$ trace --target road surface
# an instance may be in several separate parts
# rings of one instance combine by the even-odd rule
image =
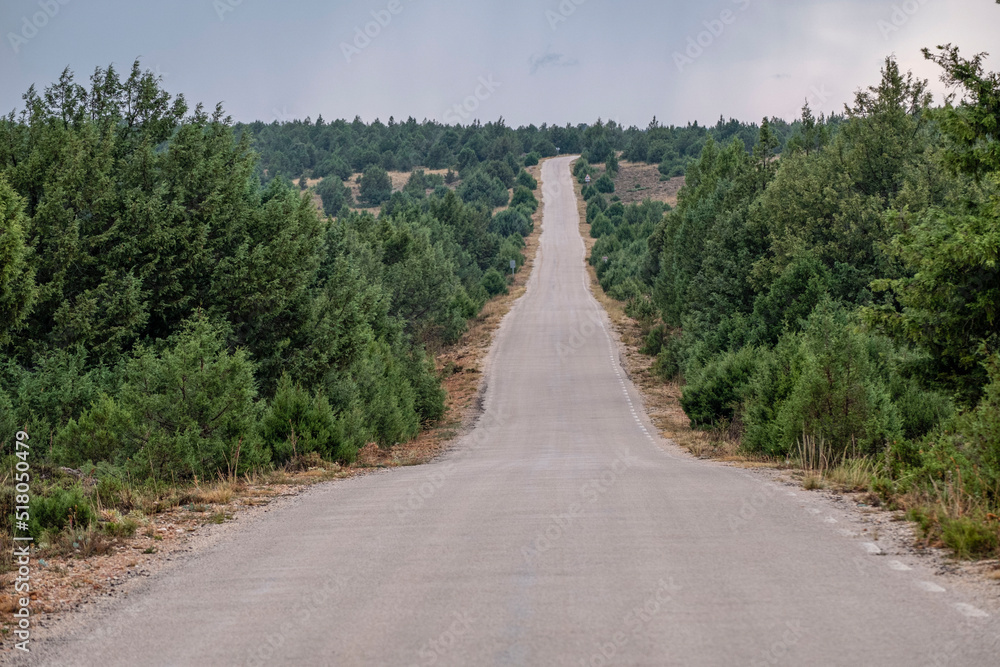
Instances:
[[[691,459],[657,438],[641,407],[639,396],[623,372],[603,311],[588,290],[568,156],[543,164],[544,224],[539,258],[527,292],[501,326],[488,365],[485,411],[478,425],[452,452],[431,464],[324,485],[160,577],[68,637],[45,641],[32,661],[55,665],[570,665],[999,665],[997,618],[933,582],[918,566],[877,552],[874,544],[838,531],[836,520],[805,492],[772,484],[746,471]]]

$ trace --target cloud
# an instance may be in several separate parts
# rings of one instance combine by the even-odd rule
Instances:
[[[530,74],[534,76],[540,69],[548,67],[574,67],[579,65],[578,59],[574,58],[568,58],[565,54],[552,52],[548,50],[543,54],[538,56],[532,56],[529,58]]]

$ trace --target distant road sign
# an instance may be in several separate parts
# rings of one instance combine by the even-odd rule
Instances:
[[[591,181],[591,176],[589,175],[588,174],[585,178],[585,182],[589,184]]]
[[[512,260],[514,259],[510,260],[510,267],[512,271],[516,269],[516,260]]]

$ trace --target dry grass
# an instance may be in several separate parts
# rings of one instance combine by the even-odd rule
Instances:
[[[616,186],[616,195],[626,204],[641,202],[646,199],[664,202],[675,208],[677,204],[677,196],[685,181],[683,176],[662,180],[657,165],[620,161],[618,175],[615,180]]]
[[[221,482],[217,484],[209,487],[203,488],[199,486],[191,495],[191,501],[195,503],[208,504],[228,504],[234,497],[237,491],[237,486],[230,482]]]
[[[846,491],[866,491],[871,487],[872,481],[876,473],[875,462],[872,458],[862,457],[861,458],[847,459],[827,472],[826,479],[840,489]]]
[[[401,191],[406,184],[412,172],[408,171],[389,171],[388,174],[392,183],[393,192]],[[352,174],[344,183],[350,189],[355,205],[359,201],[360,187],[358,180],[362,174],[358,172]],[[323,212],[322,200],[315,192],[315,187],[323,180],[318,178],[306,179],[307,188],[315,205],[319,211]],[[444,177],[449,169],[436,169],[420,168],[427,174],[438,174]],[[357,210],[366,211],[377,215],[381,207],[362,207],[356,206]],[[446,186],[455,190],[460,184],[455,171],[456,181]],[[297,186],[298,180],[293,181]]]

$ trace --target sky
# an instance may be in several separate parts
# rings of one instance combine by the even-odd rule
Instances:
[[[894,54],[902,68],[929,80],[940,101],[939,67],[923,59],[920,48],[953,42],[965,55],[989,51],[988,69],[1000,70],[1000,6],[993,0],[712,0],[705,2],[626,0],[358,0],[173,0],[164,3],[129,0],[3,0],[0,9],[0,114],[21,108],[21,95],[33,84],[43,90],[68,66],[83,83],[97,67],[112,65],[126,73],[138,57],[143,67],[161,75],[165,89],[212,108],[219,102],[238,121],[361,117],[364,121],[413,118],[466,123],[504,118],[508,125],[588,123],[600,118],[643,127],[655,116],[663,124],[714,123],[720,116],[755,122],[766,116],[794,119],[807,99],[815,112],[841,112],[859,88],[876,84],[885,58]]]

